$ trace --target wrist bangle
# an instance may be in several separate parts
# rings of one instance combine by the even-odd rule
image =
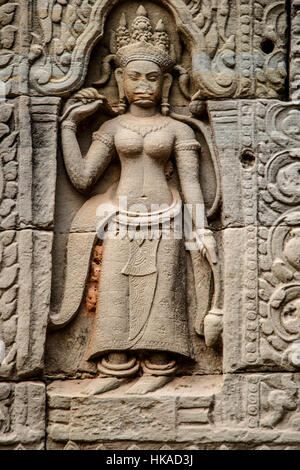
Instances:
[[[77,130],[77,126],[73,121],[69,120],[66,120],[62,122],[62,128],[65,129],[69,129],[74,131],[75,133]]]

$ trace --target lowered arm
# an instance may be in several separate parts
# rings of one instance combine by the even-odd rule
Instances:
[[[184,125],[184,132],[181,132],[175,143],[175,156],[179,179],[184,198],[186,204],[190,205],[192,221],[195,227],[199,228],[199,221],[197,221],[197,214],[203,216],[203,226],[207,226],[207,222],[204,205],[204,201],[199,178],[199,155],[200,145],[196,139],[193,130],[187,126]]]

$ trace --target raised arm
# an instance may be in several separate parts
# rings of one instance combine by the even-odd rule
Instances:
[[[75,188],[82,192],[89,190],[103,173],[109,164],[114,154],[114,139],[110,132],[108,134],[105,123],[99,131],[93,134],[93,141],[86,155],[82,156],[81,151],[76,136],[76,126],[68,121],[64,121],[62,125],[62,143],[64,159],[67,171],[71,181]]]
[[[106,102],[106,98],[100,95],[96,90],[89,88],[81,91],[72,99],[67,102],[62,120],[61,132],[62,136],[62,146],[65,165],[69,176],[72,183],[76,189],[82,192],[89,190],[103,173],[109,164],[115,152],[113,132],[113,127],[110,120],[103,124],[97,133],[93,133],[93,141],[86,155],[82,155],[76,136],[77,125],[85,118],[95,113],[101,106],[105,106]]]

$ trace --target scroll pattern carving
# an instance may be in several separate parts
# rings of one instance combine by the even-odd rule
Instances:
[[[0,150],[1,161],[0,178],[0,226],[3,229],[10,229],[15,227],[17,214],[16,211],[16,198],[18,190],[18,186],[17,179],[18,175],[17,150],[17,140],[18,132],[12,129],[13,123],[13,112],[14,106],[10,104],[3,104],[0,107]]]
[[[285,2],[280,0],[271,2],[265,0],[254,1],[253,8],[254,21],[253,42],[253,48],[255,59],[256,94],[260,97],[271,98],[276,98],[279,96],[283,96],[285,80],[287,75],[286,66],[286,45],[287,29],[286,6]]]
[[[79,37],[84,31],[87,25],[91,12],[92,6],[96,0],[73,0],[70,2],[63,0],[37,0],[37,15],[41,28],[41,35],[34,34],[35,39],[31,47],[30,59],[33,62],[41,56],[43,56],[43,67],[42,71],[37,78],[37,84],[42,85],[48,83],[52,76],[62,76],[68,73],[71,63],[72,53]]]
[[[178,68],[180,87],[184,96],[195,101],[210,98],[223,97],[282,97],[286,75],[284,49],[286,45],[286,13],[284,0],[277,0],[270,4],[266,0],[254,1],[242,0],[217,2],[213,0],[164,0],[163,6],[170,7],[174,15],[174,22],[188,44],[192,59],[191,77],[179,64]],[[91,47],[103,36],[103,21],[114,5],[98,0],[72,0],[68,2],[61,0],[39,0],[36,5],[36,13],[40,27],[40,34],[35,33],[30,52],[31,72],[31,84],[38,92],[63,95],[79,89],[83,84]],[[109,64],[103,64],[104,75]]]
[[[0,375],[3,377],[9,377],[13,371],[16,354],[17,313],[18,275],[19,269],[16,236],[15,231],[7,231],[0,235],[1,262],[0,285],[1,292],[0,297],[0,309],[1,313],[0,318]]]
[[[291,31],[293,40],[291,41],[290,64],[290,96],[292,100],[300,100],[300,5],[299,0],[292,0],[291,5],[292,5],[291,12]]]
[[[9,94],[12,88],[12,78],[17,76],[18,72],[18,62],[15,58],[15,54],[14,47],[17,41],[17,27],[14,23],[16,16],[16,12],[19,6],[19,3],[9,3],[7,2],[0,6],[0,29],[1,27],[0,36],[0,79],[5,85],[5,90],[4,88],[0,90],[0,95]]]
[[[228,0],[223,0],[217,3],[213,0],[195,1],[186,0],[186,4],[194,19],[194,23],[199,30],[198,35],[204,49],[198,51],[196,45],[194,48],[195,57],[194,62],[195,69],[194,74],[200,89],[192,99],[207,97],[226,96],[231,96],[235,91],[237,87],[237,81],[234,69],[236,64],[236,50],[235,37],[232,31],[228,31],[227,27],[231,11],[233,7]],[[200,55],[203,51],[207,58],[207,70],[201,74],[198,62],[202,61]]]
[[[247,402],[248,424],[250,428],[260,427],[265,428],[270,430],[278,427],[283,429],[290,428],[297,429],[298,425],[298,417],[297,417],[299,386],[297,378],[290,374],[281,375],[277,374],[268,375],[264,374],[262,375],[256,375],[248,378],[247,383]]]
[[[298,262],[300,213],[299,208],[299,157],[297,127],[297,119],[299,112],[296,105],[286,104],[274,104],[267,107],[266,103],[261,105],[267,126],[268,134],[268,144],[261,142],[259,154],[260,162],[258,168],[259,175],[258,180],[260,191],[260,220],[265,226],[259,229],[259,250],[260,272],[259,287],[261,326],[262,333],[261,342],[261,350],[262,358],[266,361],[290,369],[300,367],[299,354],[300,324],[298,307],[300,290],[299,277],[300,266]]]

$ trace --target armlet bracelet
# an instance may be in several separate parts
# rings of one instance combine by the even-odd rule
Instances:
[[[198,141],[197,142],[194,138],[193,140],[189,140],[180,142],[175,145],[175,151],[194,150],[198,150],[202,147],[201,146]]]
[[[62,122],[62,128],[65,129],[69,129],[74,131],[75,133],[77,130],[77,126],[73,121],[69,120],[66,120]]]
[[[114,149],[114,143],[111,136],[109,134],[105,134],[96,132],[93,135],[93,141],[98,141],[106,145],[110,150]]]

